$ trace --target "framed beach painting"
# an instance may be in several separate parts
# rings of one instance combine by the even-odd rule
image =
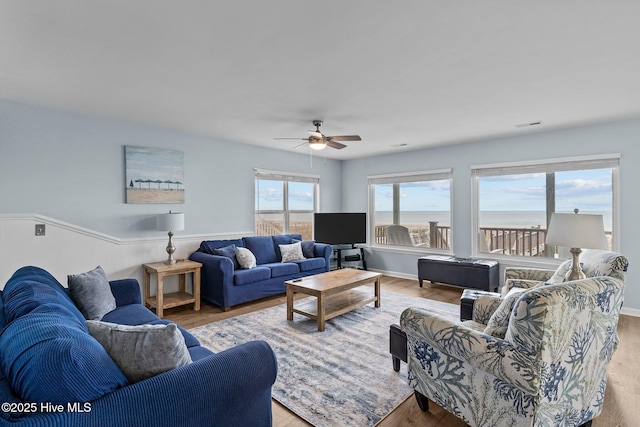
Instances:
[[[138,204],[149,203],[184,203],[184,152],[175,150],[129,146],[125,146],[125,169],[126,203],[134,203]]]

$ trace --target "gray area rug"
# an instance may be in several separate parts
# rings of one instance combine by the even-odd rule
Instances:
[[[406,364],[402,363],[400,373],[393,372],[391,356],[389,352],[389,325],[398,322],[401,312],[408,307],[423,307],[453,319],[459,319],[459,306],[440,302],[383,291],[380,308],[376,309],[373,303],[327,321],[324,332],[318,332],[316,321],[295,313],[293,322],[286,321],[286,305],[281,305],[209,324],[189,330],[206,347],[218,352],[244,342],[255,340],[263,340],[269,343],[277,357],[279,370],[277,379],[272,391],[273,398],[316,427],[333,426],[373,426],[405,400],[414,391],[408,386]]]

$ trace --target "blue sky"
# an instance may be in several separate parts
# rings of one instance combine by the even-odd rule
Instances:
[[[282,210],[284,205],[283,200],[283,181],[260,180],[256,182],[256,196],[257,198],[256,203],[260,210]],[[289,210],[313,210],[313,192],[314,184],[301,182],[289,182],[288,186],[289,196]]]
[[[405,183],[400,184],[400,200],[401,210],[406,211],[450,211],[450,180],[439,180],[437,181],[432,181]],[[393,184],[376,184],[375,201],[375,211],[392,211],[393,207]]]
[[[510,175],[480,178],[479,186],[480,206],[480,211],[546,211],[546,179],[544,173],[535,174]],[[612,182],[611,169],[594,169],[590,170],[556,172],[556,212],[570,212],[577,208],[584,213],[590,212],[607,213],[611,212],[612,202]]]
[[[544,173],[532,174],[509,175],[479,178],[480,211],[546,211],[546,179]],[[556,212],[570,212],[577,208],[584,213],[610,213],[612,204],[612,184],[611,169],[602,169],[556,172]],[[400,202],[402,211],[450,211],[450,180],[439,180],[400,184]],[[257,198],[261,210],[283,210],[282,182],[261,180]],[[294,210],[313,210],[313,184],[307,183],[289,182],[289,209]],[[392,211],[393,197],[393,184],[378,184],[375,190],[375,211]]]

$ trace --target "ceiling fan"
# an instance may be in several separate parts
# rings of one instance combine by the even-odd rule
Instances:
[[[328,146],[337,149],[342,149],[347,146],[337,141],[361,141],[361,136],[356,135],[325,136],[320,131],[320,127],[324,122],[320,120],[313,120],[312,122],[316,129],[315,131],[309,131],[310,134],[308,138],[274,138],[277,139],[300,139],[306,141],[311,149],[316,150],[321,150]]]

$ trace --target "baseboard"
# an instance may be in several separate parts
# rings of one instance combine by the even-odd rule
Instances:
[[[372,271],[381,273],[387,276],[405,279],[412,280],[418,280],[418,276],[417,275],[391,271],[376,269],[371,269],[370,267],[369,271]]]
[[[640,309],[622,307],[621,311],[620,309],[620,314],[635,317],[640,317]]]

